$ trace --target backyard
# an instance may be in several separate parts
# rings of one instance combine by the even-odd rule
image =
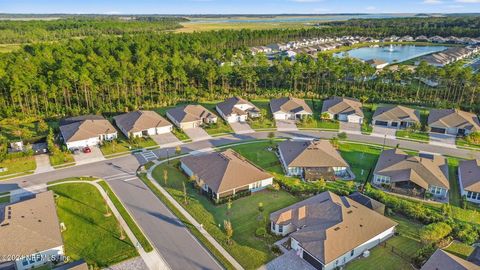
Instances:
[[[54,191],[56,195],[57,214],[60,222],[65,224],[66,229],[62,234],[66,256],[67,254],[73,260],[84,259],[88,264],[96,269],[105,267],[139,255],[133,244],[128,239],[98,191],[94,186],[88,184],[78,183],[70,183],[49,187],[49,189]]]

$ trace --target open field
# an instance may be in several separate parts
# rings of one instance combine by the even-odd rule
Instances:
[[[0,44],[0,53],[6,53],[14,51],[19,49],[22,46],[19,44]]]
[[[310,28],[314,26],[310,23],[288,22],[268,22],[263,23],[243,22],[228,23],[206,22],[186,22],[180,24],[184,27],[177,29],[173,31],[181,33],[196,32],[204,31],[229,30],[239,30],[246,29],[255,30],[278,29],[293,29]]]

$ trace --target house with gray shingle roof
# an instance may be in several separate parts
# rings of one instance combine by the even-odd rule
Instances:
[[[432,133],[448,134],[452,135],[461,136],[467,135],[471,133],[476,131],[480,131],[480,121],[477,115],[473,113],[463,111],[456,109],[435,109],[431,110],[428,118],[428,125]]]
[[[166,114],[168,119],[169,119],[178,127],[182,129],[196,128],[201,126],[204,124],[210,124],[218,122],[217,116],[202,106],[200,105],[184,105],[180,106],[167,110]]]
[[[448,252],[444,251],[438,248],[422,267],[421,270],[476,270],[480,269],[478,265],[463,259]]]
[[[330,119],[337,119],[340,121],[354,123],[363,123],[364,114],[362,109],[362,105],[360,101],[354,98],[340,97],[335,96],[328,99],[323,102],[322,110],[322,114],[328,114]]]
[[[462,160],[459,162],[458,173],[458,177],[461,191],[461,195],[466,197],[467,200],[476,203],[480,203],[480,162],[479,158],[474,160]]]
[[[100,144],[104,141],[110,141],[117,138],[117,131],[113,125],[107,120],[101,116],[95,115],[86,115],[84,116],[72,117],[61,120],[59,128],[63,139],[68,149],[74,149],[83,148],[89,146],[95,146]]]
[[[410,195],[421,195],[427,192],[431,193],[434,197],[441,199],[447,198],[449,189],[448,170],[448,165],[445,158],[439,155],[435,155],[427,157],[426,155],[417,156],[409,155],[402,150],[398,149],[389,149],[382,152],[378,160],[374,170],[372,183],[377,186],[383,185],[387,185],[391,187],[392,191],[397,192],[406,193]]]
[[[303,99],[296,98],[292,97],[281,97],[283,98],[273,99],[270,102],[270,108],[274,119],[279,120],[296,120],[304,118],[312,115],[313,113],[311,109]]]
[[[297,252],[295,253],[317,269],[323,269],[328,270],[340,268],[352,260],[362,255],[366,251],[373,248],[381,242],[393,236],[397,223],[378,213],[347,197],[337,195],[331,192],[327,191],[274,212],[270,214],[270,228],[273,233],[282,236],[289,235],[291,248]]]
[[[155,112],[151,111],[138,110],[113,117],[116,124],[125,136],[129,138],[134,137],[152,136],[153,135],[164,134],[172,131],[173,125],[164,118]]]
[[[372,122],[374,125],[381,126],[390,127],[399,129],[403,128],[407,128],[415,124],[420,124],[420,115],[418,111],[404,106],[397,105],[395,106],[390,106],[378,107],[375,111],[372,118]]]
[[[231,97],[222,102],[217,104],[216,109],[222,118],[229,123],[241,122],[245,122],[248,118],[248,117],[255,118],[260,116],[260,111],[255,105],[248,101],[242,98],[238,97]]]
[[[299,176],[306,180],[317,180],[321,179],[328,180],[335,180],[336,178],[349,179],[353,179],[353,173],[350,172],[348,163],[343,159],[336,149],[332,146],[330,142],[326,140],[316,140],[312,141],[283,141],[278,144],[278,153],[282,165],[285,171],[288,176]]]

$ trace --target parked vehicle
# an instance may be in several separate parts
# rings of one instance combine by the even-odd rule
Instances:
[[[90,147],[85,147],[84,149],[83,147],[83,152],[86,153],[91,153],[91,151]]]

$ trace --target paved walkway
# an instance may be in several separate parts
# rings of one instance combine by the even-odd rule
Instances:
[[[238,134],[244,134],[253,133],[255,132],[250,126],[247,122],[237,122],[233,123],[230,123],[230,125],[235,133]]]
[[[295,120],[275,120],[277,129],[277,131],[296,131],[298,130]]]
[[[48,154],[41,154],[39,155],[35,155],[36,167],[36,169],[34,173],[41,173],[51,171],[55,169],[50,165],[50,162]]]
[[[384,137],[386,134],[387,138],[393,139],[396,139],[396,133],[397,129],[386,127],[375,125],[373,127],[372,136],[377,136]]]
[[[198,141],[210,139],[211,137],[203,128],[197,127],[195,128],[191,128],[185,129],[183,130],[192,141]]]
[[[339,121],[339,131],[342,132],[358,134],[361,134],[361,125],[358,123],[351,123],[347,122]]]
[[[151,183],[157,187],[160,191],[188,220],[192,225],[196,227],[217,250],[236,268],[234,269],[240,269],[238,270],[244,269],[216,240],[187,212],[165,189],[158,184],[153,177],[152,173],[155,167],[167,161],[166,159],[162,161],[154,161],[155,165],[150,168],[147,172],[147,177]]]
[[[78,152],[79,153],[73,155],[76,164],[79,165],[91,163],[100,161],[105,160],[104,156],[99,147],[95,146],[90,146],[91,152],[89,153],[83,153],[83,151],[82,150]]]
[[[182,144],[182,143],[173,133],[169,132],[168,133],[155,135],[149,136],[161,147],[169,147],[176,146]]]

